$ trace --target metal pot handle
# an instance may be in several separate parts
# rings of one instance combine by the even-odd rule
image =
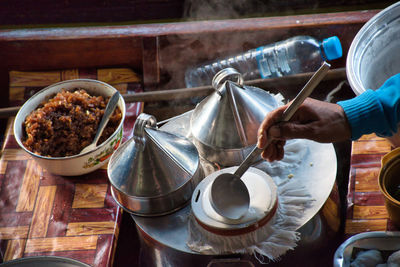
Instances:
[[[242,87],[243,83],[243,78],[241,74],[236,69],[232,68],[225,68],[220,71],[213,77],[212,84],[213,87],[219,95],[221,95],[221,91],[220,93],[219,89],[223,83],[224,82],[231,76],[236,76],[237,79],[236,84]]]
[[[154,116],[145,113],[141,113],[137,118],[133,127],[133,137],[135,141],[144,144],[145,140],[144,132],[144,128],[147,127],[156,128],[157,124],[157,122]]]

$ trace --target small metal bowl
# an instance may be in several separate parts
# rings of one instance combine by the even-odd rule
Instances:
[[[118,106],[122,114],[122,118],[116,130],[106,141],[101,144],[94,150],[86,153],[65,157],[48,157],[38,155],[25,148],[22,142],[24,132],[23,125],[26,117],[42,103],[63,89],[68,90],[79,88],[85,89],[90,95],[101,95],[105,97],[111,97],[117,90],[110,85],[100,81],[88,79],[76,79],[61,82],[51,85],[41,90],[26,101],[17,114],[14,123],[14,135],[18,145],[28,153],[38,164],[51,173],[66,176],[73,176],[87,174],[103,166],[108,160],[111,155],[118,147],[122,138],[124,117],[125,117],[125,104],[124,99],[120,95]]]

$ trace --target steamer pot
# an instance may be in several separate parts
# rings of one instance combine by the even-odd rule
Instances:
[[[134,126],[133,138],[124,143],[113,155],[110,160],[108,167],[108,174],[111,185],[111,192],[116,202],[126,210],[133,214],[143,216],[156,216],[170,213],[179,209],[186,205],[190,199],[193,191],[197,184],[204,176],[200,163],[199,155],[195,147],[188,139],[166,132],[158,130],[156,126],[156,121],[154,117],[147,114],[141,114],[137,119]]]
[[[257,134],[258,128],[267,113],[278,107],[278,104],[273,95],[259,88],[243,85],[243,79],[240,73],[232,68],[228,68],[222,70],[215,75],[212,84],[215,91],[196,106],[190,120],[190,130],[193,141],[199,152],[200,156],[209,161],[226,167],[239,165],[249,153],[257,142]]]

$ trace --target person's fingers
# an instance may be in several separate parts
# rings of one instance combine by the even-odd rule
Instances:
[[[281,117],[284,110],[285,110],[286,106],[282,106],[268,113],[262,122],[259,127],[258,134],[257,146],[258,148],[262,148],[266,146],[268,138],[269,138],[267,130],[273,125],[279,121]]]
[[[276,155],[276,156],[275,160],[282,160],[284,156],[284,146],[286,142],[287,141],[278,141],[276,144],[276,149],[277,147],[276,152],[277,150]]]
[[[287,141],[281,140],[274,140],[265,148],[261,154],[262,158],[271,162],[277,160],[281,160],[284,156],[284,146],[286,142]]]
[[[344,126],[338,125],[328,125],[331,127],[326,127],[326,125],[321,125],[321,121],[317,121],[305,124],[300,124],[293,122],[282,123],[272,127],[271,128],[269,132],[271,137],[274,135],[274,132],[279,132],[281,140],[298,139],[307,139],[316,141],[324,143],[328,142],[339,141],[348,139],[350,135],[349,131],[345,131]],[[279,128],[279,130],[273,130],[272,128]],[[272,138],[278,139],[276,136]]]
[[[268,137],[272,139],[282,139],[282,135],[281,128],[279,125],[279,124],[275,125],[274,125],[269,128],[268,133]]]
[[[271,156],[272,151],[273,147],[272,149],[271,145],[268,146],[262,151],[261,156],[264,160],[268,160]]]
[[[285,140],[289,139],[316,138],[316,131],[317,129],[314,128],[312,123],[306,124],[299,124],[295,122],[282,122],[270,128],[269,132],[270,136],[276,139],[280,138]]]
[[[264,129],[260,128],[259,128],[257,136],[258,136],[257,141],[257,147],[260,149],[264,148],[266,146],[267,142],[266,134]]]

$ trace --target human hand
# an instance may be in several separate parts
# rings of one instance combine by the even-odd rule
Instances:
[[[310,98],[307,98],[288,122],[284,122],[280,121],[283,113],[289,104],[280,107],[267,114],[260,126],[258,132],[258,140],[257,147],[264,149],[261,156],[268,161],[281,160],[284,155],[284,146],[287,139],[308,139],[323,143],[343,141],[351,138],[351,130],[345,114],[343,110],[339,105],[321,101]],[[268,138],[271,141],[268,143]]]

